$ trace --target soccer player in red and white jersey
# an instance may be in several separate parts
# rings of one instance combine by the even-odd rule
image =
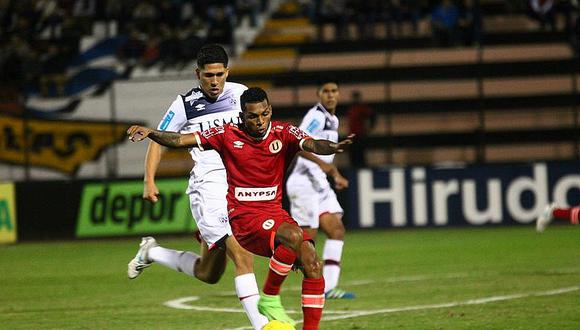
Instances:
[[[554,219],[558,219],[570,222],[571,224],[576,225],[580,224],[580,206],[568,207],[570,208],[556,206],[556,204],[549,204],[544,210],[536,220],[536,228],[537,232],[543,232],[546,228]]]
[[[272,109],[266,93],[262,89],[254,87],[245,91],[240,98],[242,123],[238,126],[231,124],[207,130],[201,133],[183,134],[159,131],[139,126],[131,126],[127,132],[131,141],[139,141],[147,137],[162,145],[170,147],[194,147],[217,150],[223,160],[226,168],[229,188],[227,197],[230,222],[234,235],[242,247],[255,254],[270,258],[270,267],[263,291],[266,297],[278,297],[281,285],[294,265],[300,268],[304,275],[302,286],[302,305],[304,316],[303,329],[318,329],[324,303],[324,279],[322,275],[322,265],[317,255],[311,238],[298,225],[281,206],[284,175],[288,167],[297,153],[302,150],[322,155],[326,155],[344,151],[344,146],[352,143],[351,137],[339,142],[313,139],[297,127],[283,122],[271,121]],[[264,308],[260,310],[270,318],[276,319],[277,315],[269,315],[267,306],[262,305],[262,298],[259,305]]]

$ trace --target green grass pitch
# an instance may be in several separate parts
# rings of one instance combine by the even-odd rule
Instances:
[[[357,300],[327,301],[320,329],[580,329],[580,227],[552,226],[544,234],[538,234],[530,227],[348,231],[343,259],[341,287],[357,293]],[[231,263],[219,285],[208,285],[155,264],[134,281],[126,278],[126,265],[137,250],[139,238],[126,239],[23,243],[0,247],[0,329],[246,329],[249,324],[235,296]],[[290,316],[300,321],[302,317],[299,300],[301,275],[292,273],[285,283],[282,294],[286,308],[297,312]],[[190,237],[158,237],[159,244],[177,249],[199,250]],[[266,271],[266,258],[256,258],[256,271],[260,287]],[[198,297],[182,300],[182,309],[167,307],[164,303],[186,297]],[[323,240],[317,245],[320,252]]]

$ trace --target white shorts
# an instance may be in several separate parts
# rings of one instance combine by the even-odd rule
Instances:
[[[338,201],[335,193],[326,180],[326,184],[321,185],[313,183],[306,175],[293,173],[288,178],[286,186],[286,190],[290,203],[290,214],[298,223],[301,227],[319,228],[319,216],[325,213],[338,213],[342,214],[343,210]]]
[[[216,243],[225,237],[232,235],[227,209],[227,202],[226,198],[228,186],[226,182],[208,182],[204,182],[190,187],[188,195],[189,195],[191,213],[196,223],[202,237],[208,245],[210,249],[214,247]]]

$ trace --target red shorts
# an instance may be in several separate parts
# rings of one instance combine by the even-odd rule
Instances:
[[[234,215],[230,215],[230,224],[235,237],[242,247],[254,254],[266,257],[272,256],[274,247],[274,240],[276,231],[281,224],[286,222],[299,227],[296,221],[283,209],[247,209],[241,210],[238,208]],[[312,241],[311,237],[305,232],[303,232],[303,240],[307,240]]]

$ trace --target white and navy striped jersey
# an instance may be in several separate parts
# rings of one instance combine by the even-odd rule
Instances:
[[[315,139],[326,139],[334,142],[338,142],[338,134],[339,120],[337,116],[332,114],[325,109],[322,104],[318,103],[307,112],[300,125],[300,128]],[[316,177],[317,180],[326,180],[326,175],[317,164],[302,157],[299,156],[293,169],[293,173],[301,173]],[[327,163],[332,163],[335,155],[315,155]]]
[[[178,95],[167,111],[158,126],[158,130],[178,132],[183,134],[202,131],[229,123],[240,124],[239,112],[241,112],[240,99],[241,94],[248,88],[244,85],[231,82],[226,82],[222,93],[214,102],[207,98],[199,86],[182,95]],[[194,183],[204,180],[226,182],[225,168],[219,154],[212,150],[202,151],[198,148],[190,148],[189,152],[195,164],[190,173],[188,192],[190,192]]]

